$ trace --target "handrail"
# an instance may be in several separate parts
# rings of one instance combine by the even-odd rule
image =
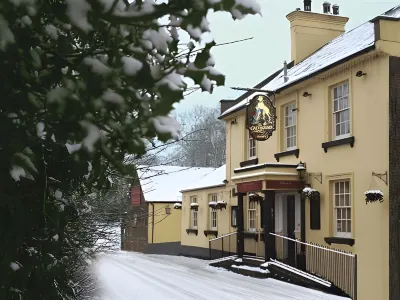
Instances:
[[[237,232],[233,232],[233,233],[226,234],[216,238],[212,239],[209,240],[209,242],[221,239],[222,238],[232,235],[237,234]]]
[[[339,251],[312,244],[300,241],[301,240],[289,238],[288,237],[272,233],[268,233],[271,235],[276,236],[281,238],[299,243],[305,245],[324,250],[336,253],[341,254],[352,257],[353,257],[357,256],[355,254]]]

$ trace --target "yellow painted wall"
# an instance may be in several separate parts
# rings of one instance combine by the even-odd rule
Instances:
[[[230,197],[230,189],[233,187],[220,187],[218,188],[205,189],[196,191],[184,192],[182,198],[181,243],[183,245],[206,248],[209,248],[209,239],[215,238],[215,236],[210,236],[206,237],[203,232],[206,230],[210,230],[210,226],[209,219],[210,221],[209,194],[217,193],[218,200],[223,200],[227,202],[227,209],[217,210],[217,225],[218,235],[227,234],[236,231],[236,229],[231,227],[231,205],[237,205],[236,197]],[[192,233],[187,234],[186,229],[191,228],[191,221],[190,196],[197,196],[197,203],[199,204],[198,213],[198,236]]]
[[[389,265],[388,186],[377,178],[372,176],[372,172],[383,173],[389,169],[389,130],[388,126],[389,112],[389,55],[400,55],[400,39],[399,35],[400,23],[381,20],[381,40],[377,41],[375,51],[357,57],[352,60],[319,74],[276,95],[275,104],[277,111],[277,129],[269,140],[264,142],[257,142],[257,155],[259,163],[276,162],[273,154],[285,151],[283,137],[283,106],[291,102],[297,104],[297,146],[300,150],[300,157],[290,156],[280,158],[280,163],[297,164],[300,160],[307,163],[307,172],[322,173],[322,184],[312,178],[307,181],[321,193],[321,230],[310,230],[310,202],[306,199],[306,239],[310,242],[326,245],[324,238],[334,236],[334,227],[332,182],[339,179],[351,179],[351,189],[352,237],[356,241],[353,247],[334,244],[330,247],[346,250],[358,255],[358,298],[363,300],[388,299]],[[252,173],[248,172],[235,174],[234,169],[240,167],[240,162],[247,160],[247,130],[245,124],[245,109],[225,117],[227,129],[227,175],[229,185],[225,188],[188,192],[183,194],[182,227],[182,244],[192,246],[208,248],[208,240],[202,232],[208,228],[209,209],[208,204],[208,194],[214,192],[227,193],[235,187],[235,183],[254,180],[254,178],[238,180],[233,177]],[[351,136],[355,137],[354,147],[343,145],[331,148],[325,153],[321,144],[332,140],[332,118],[331,87],[348,80],[350,90]],[[236,197],[229,198],[228,194],[223,199],[228,201],[228,209],[218,213],[218,235],[237,230],[231,227],[231,205],[237,205]],[[189,228],[190,216],[189,198],[194,195],[198,196],[200,205],[199,212],[199,235],[187,234],[185,229]],[[384,202],[366,205],[364,192],[369,189],[381,189],[384,194]],[[250,251],[257,246],[251,239],[245,239],[245,251]],[[245,229],[247,222],[247,200],[245,196]],[[359,70],[368,75],[361,77],[354,76]],[[312,97],[302,97],[304,92],[311,93]],[[308,43],[299,43],[307,47]],[[248,98],[254,98],[255,93]]]
[[[352,232],[355,243],[354,247],[335,245],[331,246],[354,252],[358,255],[358,291],[359,299],[388,299],[388,201],[388,187],[380,180],[372,176],[372,171],[382,173],[388,170],[388,123],[389,73],[388,55],[375,58],[368,56],[364,62],[356,65],[351,64],[326,74],[321,74],[317,82],[311,81],[299,89],[293,88],[275,97],[278,118],[277,129],[269,140],[264,142],[257,142],[257,155],[259,163],[276,162],[273,154],[283,151],[283,105],[293,101],[297,103],[297,145],[300,150],[300,157],[290,156],[281,158],[280,162],[294,164],[300,161],[306,162],[308,172],[322,172],[323,178],[322,185],[313,178],[310,182],[312,186],[321,192],[321,230],[310,230],[309,217],[309,200],[306,201],[306,236],[308,241],[325,245],[324,238],[333,236],[333,204],[329,181],[342,178],[350,178],[352,191]],[[330,87],[347,80],[350,86],[351,116],[351,133],[355,138],[354,149],[347,145],[330,148],[325,154],[321,144],[331,140],[331,121]],[[236,118],[238,125],[232,125],[230,138],[238,144],[245,139],[245,126],[244,109]],[[233,169],[239,167],[239,163],[246,158],[245,151],[231,146],[229,153],[230,169],[226,172],[232,176]],[[385,202],[365,205],[364,193],[370,187],[384,191]],[[360,78],[354,75],[359,69],[368,74]],[[310,97],[301,97],[305,91],[313,95]],[[230,123],[230,116],[226,122]]]
[[[345,30],[345,25],[349,18],[335,15],[323,14],[300,11],[294,11],[287,16],[287,18],[290,22],[291,36],[291,57],[295,62],[297,64],[331,40],[342,34]]]
[[[181,241],[181,227],[182,211],[173,208],[174,204],[172,203],[148,203],[148,209],[149,215],[148,224],[148,243],[160,243],[177,242]],[[154,239],[152,239],[153,225],[153,206],[154,204]],[[171,214],[167,215],[165,209],[168,205],[171,209]]]

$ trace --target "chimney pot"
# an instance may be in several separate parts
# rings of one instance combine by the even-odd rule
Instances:
[[[331,12],[331,3],[330,3],[326,1],[326,2],[323,3],[323,13],[328,14],[332,13]]]
[[[304,11],[311,11],[311,6],[312,0],[304,0]]]
[[[332,6],[333,10],[333,14],[335,15],[339,15],[339,5],[335,4]]]

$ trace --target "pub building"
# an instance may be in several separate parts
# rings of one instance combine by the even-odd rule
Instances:
[[[238,263],[246,259],[261,260],[274,273],[294,278],[302,283],[334,289],[355,299],[389,299],[389,272],[395,275],[398,264],[388,264],[391,248],[389,241],[389,219],[396,204],[389,196],[396,192],[391,175],[396,173],[399,159],[399,139],[390,138],[395,132],[394,124],[398,125],[400,90],[400,5],[347,32],[345,26],[349,19],[339,14],[339,7],[325,2],[319,12],[311,11],[311,1],[305,0],[303,9],[297,9],[286,16],[290,23],[291,53],[290,62],[235,100],[222,100],[220,119],[226,121],[226,165],[220,168],[221,177],[206,178],[193,186],[182,189],[182,217],[181,248],[182,254],[213,259],[234,254]],[[399,224],[392,228],[399,235]]]

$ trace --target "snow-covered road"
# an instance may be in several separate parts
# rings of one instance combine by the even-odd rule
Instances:
[[[272,279],[258,279],[245,276],[208,266],[207,261],[182,257],[154,255],[146,255],[137,253],[118,252],[118,253],[101,255],[94,267],[101,291],[101,300],[157,300],[172,299],[177,300],[198,299],[217,300],[221,299],[238,300],[244,299],[283,300],[291,299],[306,300],[342,300],[346,298],[329,295],[321,292],[289,284]]]

